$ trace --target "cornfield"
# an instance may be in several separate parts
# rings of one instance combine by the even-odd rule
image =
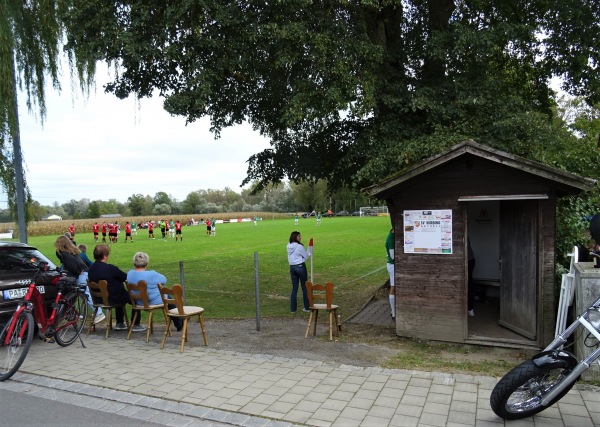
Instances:
[[[104,222],[111,222],[116,221],[123,226],[127,222],[134,222],[139,223],[151,220],[158,222],[159,219],[170,220],[174,221],[179,220],[185,224],[192,218],[197,221],[207,218],[219,220],[228,220],[242,218],[252,218],[255,216],[265,219],[277,219],[290,218],[289,214],[283,213],[261,212],[235,212],[233,213],[195,214],[178,215],[125,217],[127,216],[106,218],[82,219],[51,221],[33,221],[27,225],[28,236],[36,236],[59,235],[69,231],[69,225],[74,224],[76,233],[84,232],[88,233],[92,231],[92,227],[94,223],[102,224]],[[13,238],[18,238],[18,228],[16,223],[2,223],[0,226],[0,232],[7,232],[13,229]]]

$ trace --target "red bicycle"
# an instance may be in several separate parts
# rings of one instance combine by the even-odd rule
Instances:
[[[47,263],[42,262],[29,266],[28,269],[36,271],[27,292],[22,301],[19,302],[16,310],[0,333],[0,382],[10,378],[19,368],[25,359],[33,339],[35,325],[37,325],[40,338],[52,342],[53,338],[59,345],[64,347],[70,345],[79,337],[83,348],[86,348],[80,336],[87,318],[88,303],[84,290],[77,282],[75,278],[59,275],[52,280],[51,284],[56,286],[58,292],[49,314],[42,297],[36,286],[36,279],[41,276],[41,273],[49,270]]]

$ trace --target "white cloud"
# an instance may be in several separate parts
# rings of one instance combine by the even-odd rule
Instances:
[[[98,88],[87,100],[79,93],[71,91],[69,82],[62,82],[63,90],[59,95],[53,88],[47,88],[47,116],[43,126],[30,114],[26,112],[24,97],[20,101],[21,142],[27,181],[34,200],[48,206],[56,202],[63,203],[73,199],[107,200],[113,198],[124,203],[131,194],[151,195],[163,191],[182,201],[191,191],[202,189],[223,189],[228,186],[236,192],[246,175],[248,157],[269,147],[269,141],[245,124],[225,129],[217,141],[209,131],[209,120],[204,119],[186,126],[184,117],[172,117],[161,108],[163,100],[157,97],[141,100],[139,105],[134,99],[120,100],[103,92],[102,84],[108,80],[100,71],[97,76]]]

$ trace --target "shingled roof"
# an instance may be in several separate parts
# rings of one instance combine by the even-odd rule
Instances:
[[[393,188],[426,172],[462,156],[470,155],[484,159],[546,179],[554,183],[555,187],[566,195],[578,193],[591,190],[596,184],[596,180],[579,176],[553,167],[477,143],[472,140],[467,140],[452,147],[448,150],[425,160],[379,183],[363,190],[371,196],[382,198]]]

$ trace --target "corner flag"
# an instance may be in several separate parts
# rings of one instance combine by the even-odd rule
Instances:
[[[310,279],[311,283],[314,283],[313,278],[313,238],[311,238],[309,242],[308,253],[310,256]]]

